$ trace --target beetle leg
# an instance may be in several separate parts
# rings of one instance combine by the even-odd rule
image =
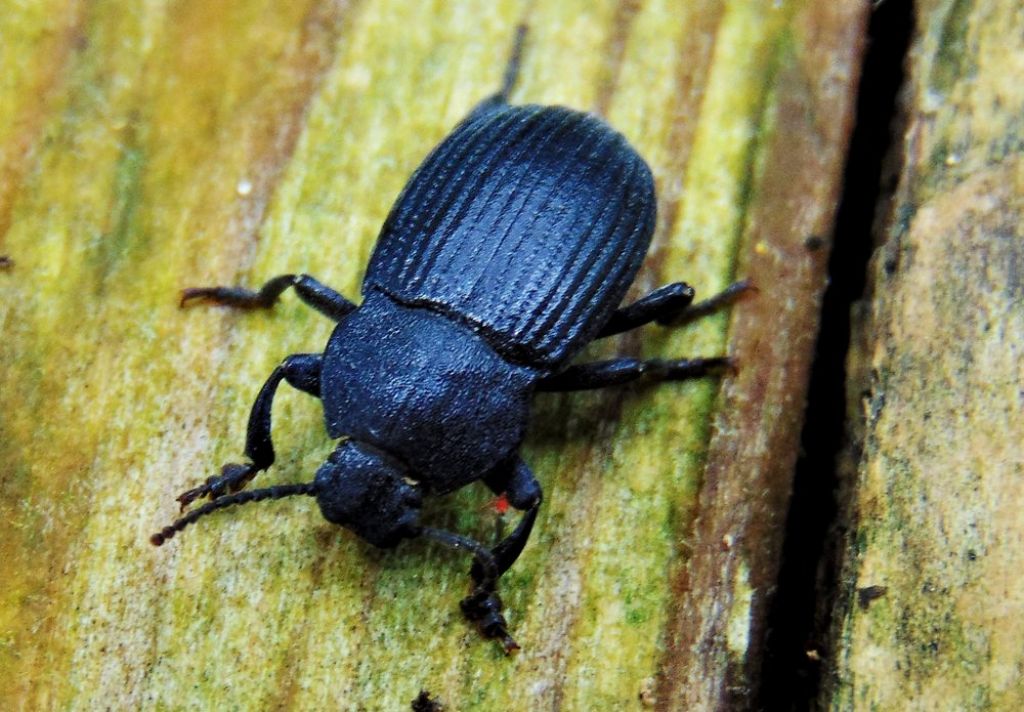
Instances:
[[[202,485],[184,492],[177,498],[183,509],[196,499],[208,496],[213,500],[227,493],[240,491],[260,471],[269,468],[275,459],[271,436],[271,415],[272,403],[278,386],[283,379],[297,389],[318,397],[320,396],[320,376],[322,356],[318,354],[295,354],[287,357],[273,372],[261,389],[251,410],[247,428],[245,454],[252,461],[246,464],[230,463],[223,467],[220,475],[208,478]]]
[[[487,638],[500,640],[507,655],[520,647],[507,631],[507,622],[502,613],[503,603],[497,592],[497,582],[501,576],[519,556],[532,530],[540,503],[539,498],[524,516],[513,533],[491,550],[469,538],[450,532],[424,527],[421,534],[451,547],[470,551],[475,554],[470,573],[474,581],[473,591],[459,603],[465,617],[476,624],[482,635]]]
[[[697,304],[693,304],[694,290],[688,285],[682,282],[673,283],[660,288],[630,305],[616,310],[596,337],[602,338],[630,330],[651,322],[666,326],[682,325],[698,319],[734,302],[743,295],[754,288],[747,279],[733,283],[721,292]]]
[[[499,577],[497,564],[493,552],[472,539],[452,532],[426,527],[420,529],[421,535],[455,549],[465,550],[474,554],[473,571],[480,570],[482,573],[471,594],[460,602],[460,606],[466,618],[476,623],[483,637],[500,639],[506,655],[520,647],[507,631],[507,622],[501,612],[503,605],[496,591],[496,584]]]
[[[475,623],[483,636],[500,640],[507,654],[520,647],[507,631],[507,622],[502,614],[503,604],[497,592],[498,580],[520,556],[532,531],[542,498],[540,487],[526,465],[518,457],[513,466],[502,470],[504,477],[492,477],[485,480],[492,489],[506,491],[513,506],[527,510],[514,531],[491,550],[462,535],[424,527],[421,534],[452,547],[474,552],[474,558],[470,573],[474,583],[473,591],[460,602],[460,608],[467,619]]]
[[[531,509],[542,497],[541,488],[528,466],[517,456],[510,465],[506,464],[492,471],[482,478],[485,484],[497,495],[506,494],[512,507],[521,510]]]
[[[254,291],[239,287],[225,287],[187,288],[182,291],[180,302],[183,307],[190,300],[202,299],[218,304],[247,309],[270,308],[287,288],[293,287],[302,301],[335,321],[339,321],[348,314],[356,309],[356,305],[340,294],[306,274],[295,275],[287,274],[273,278],[265,283],[259,290]]]
[[[521,24],[516,27],[516,31],[513,42],[513,48],[505,68],[502,86],[495,98],[500,100],[503,103],[508,103],[508,98],[518,80],[523,50],[528,29],[525,24]]]
[[[494,547],[493,551],[498,567],[497,575],[500,576],[511,567],[522,551],[530,534],[542,497],[542,489],[529,467],[517,456],[510,465],[499,468],[482,479],[488,487],[497,494],[506,494],[510,505],[526,512],[516,529],[507,537]],[[471,575],[479,584],[481,571],[475,564]]]
[[[528,28],[524,23],[517,26],[513,42],[513,48],[506,66],[501,87],[498,92],[478,103],[471,111],[467,119],[499,109],[507,107],[510,94],[518,80],[523,49]]]
[[[559,373],[540,380],[537,386],[537,391],[554,392],[594,389],[623,384],[645,377],[661,380],[684,380],[719,374],[735,368],[731,357],[704,358],[669,360],[654,359],[645,361],[627,358],[587,363],[571,366]]]
[[[538,495],[537,501],[526,512],[514,531],[507,537],[497,544],[492,550],[497,568],[497,577],[503,575],[515,562],[523,551],[531,533],[539,508],[541,499]],[[470,574],[479,586],[485,579],[483,571],[475,562]]]
[[[492,561],[487,561],[479,556],[475,558],[470,572],[475,584],[472,593],[460,602],[460,607],[467,619],[476,623],[481,632],[486,638],[501,638],[506,654],[519,647],[507,632],[507,623],[501,612],[504,604],[497,592],[497,581],[511,566],[520,555],[531,533],[540,505],[540,495],[523,517],[515,530],[491,551]]]
[[[598,334],[597,338],[601,338],[633,329],[655,320],[661,315],[679,313],[691,305],[695,295],[694,289],[682,281],[661,287],[650,294],[629,305],[616,310]]]

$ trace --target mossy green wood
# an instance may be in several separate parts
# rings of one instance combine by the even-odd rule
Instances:
[[[1024,708],[1024,464],[1022,384],[1024,380],[1024,113],[1024,9],[1014,0],[918,3],[908,76],[899,184],[878,237],[881,244],[871,266],[869,294],[855,328],[849,380],[853,449],[850,466],[850,533],[824,703],[834,709],[1017,710]]]
[[[800,252],[806,234],[827,232],[847,132],[863,8],[817,9],[813,3],[499,2],[95,2],[43,0],[0,11],[1,248],[16,264],[0,277],[0,558],[5,563],[0,605],[1,708],[302,708],[401,709],[424,687],[454,709],[546,708],[621,709],[644,699],[675,707],[699,682],[713,699],[750,683],[751,651],[777,553],[776,539],[745,541],[742,525],[731,553],[704,534],[700,567],[689,558],[717,386],[714,380],[540,399],[525,454],[548,494],[533,540],[501,586],[521,653],[508,659],[463,622],[456,603],[467,592],[467,560],[419,541],[381,554],[321,520],[311,499],[264,503],[211,517],[158,550],[147,536],[177,514],[174,496],[240,456],[247,413],[258,387],[282,356],[322,349],[332,325],[290,296],[266,314],[177,306],[183,286],[257,282],[283,272],[310,272],[353,298],[385,211],[419,161],[473,104],[497,87],[516,21],[531,23],[522,77],[512,99],[598,109],[649,159],[658,183],[662,211],[654,248],[635,292],[681,278],[708,295],[744,271],[762,275],[762,329],[787,346],[759,360],[756,342],[743,352],[747,377],[731,401],[769,403],[763,433],[780,432],[777,480],[749,485],[781,521],[825,259]],[[274,410],[278,461],[256,484],[308,480],[330,449],[316,400],[284,389]],[[594,347],[587,356],[719,354],[726,350],[727,313],[682,330],[651,329]],[[434,521],[486,539],[496,525],[484,489],[474,486],[431,508]],[[683,580],[715,582],[720,557],[738,563],[724,569],[724,595],[691,607]],[[720,415],[717,451],[762,427],[749,417],[743,428]],[[779,228],[744,255],[766,223]],[[710,608],[727,622],[719,623],[700,624]],[[807,136],[815,150],[787,150]]]

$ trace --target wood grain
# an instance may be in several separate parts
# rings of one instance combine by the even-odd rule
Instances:
[[[916,34],[910,57],[899,184],[877,238],[880,243],[871,265],[868,298],[859,307],[849,362],[850,450],[846,457],[850,503],[845,565],[830,659],[831,675],[822,703],[834,709],[1014,710],[1023,708],[1024,535],[1022,474],[1024,470],[1024,285],[1024,160],[1024,88],[1018,80],[1024,67],[1024,11],[1017,2],[978,2],[924,2],[916,5]]]

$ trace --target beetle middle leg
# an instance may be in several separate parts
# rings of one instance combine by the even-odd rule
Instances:
[[[555,375],[542,379],[537,386],[538,391],[553,392],[595,389],[624,384],[644,377],[660,380],[684,380],[719,374],[734,369],[734,364],[730,356],[705,358],[666,360],[654,359],[645,361],[631,358],[624,358],[573,365]]]
[[[183,509],[196,499],[203,497],[217,498],[225,494],[239,491],[247,485],[257,473],[270,467],[275,459],[271,436],[271,417],[272,403],[278,386],[283,379],[297,389],[320,398],[320,377],[322,358],[321,354],[296,354],[287,357],[272,373],[261,389],[251,410],[247,428],[245,454],[252,462],[244,464],[230,463],[223,467],[220,475],[208,478],[202,485],[184,492],[177,498]]]
[[[695,293],[692,287],[682,282],[673,283],[660,288],[631,304],[616,310],[596,337],[601,338],[624,332],[652,322],[667,326],[676,326],[692,322],[734,302],[743,295],[754,288],[748,280],[734,282],[721,292],[697,304],[693,304]]]
[[[292,286],[302,301],[335,321],[339,321],[355,309],[356,305],[342,295],[307,274],[285,274],[270,279],[258,290],[250,290],[239,287],[218,287],[187,288],[182,291],[180,301],[182,306],[191,301],[200,299],[223,305],[246,309],[271,308],[282,293]]]

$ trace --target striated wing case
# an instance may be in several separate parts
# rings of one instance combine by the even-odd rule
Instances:
[[[477,109],[430,154],[412,177],[386,219],[367,270],[363,290],[380,289],[404,304],[422,305],[470,325],[509,360],[557,368],[591,340],[623,298],[647,251],[655,221],[655,193],[650,169],[624,138],[598,118],[565,108],[498,104]]]

